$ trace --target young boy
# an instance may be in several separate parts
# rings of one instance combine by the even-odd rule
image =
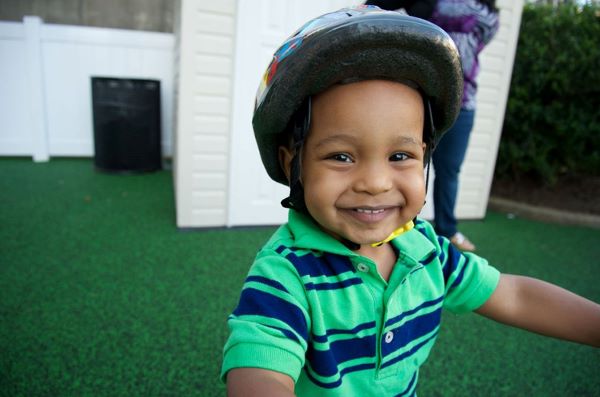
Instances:
[[[277,51],[257,96],[253,125],[265,168],[273,180],[290,185],[290,196],[282,204],[290,208],[288,220],[259,252],[245,282],[238,306],[228,320],[232,332],[225,348],[222,374],[231,396],[415,396],[419,367],[426,359],[438,333],[442,307],[457,312],[473,311],[495,320],[554,337],[600,346],[600,306],[558,287],[530,278],[501,274],[480,257],[454,249],[447,239],[438,237],[429,223],[416,218],[424,203],[427,184],[424,168],[442,131],[450,128],[460,107],[462,78],[457,50],[450,38],[438,27],[422,20],[364,6],[328,14],[306,24]]]

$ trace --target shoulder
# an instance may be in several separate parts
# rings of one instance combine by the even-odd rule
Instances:
[[[432,17],[432,22],[445,21],[448,17],[454,20],[455,29],[456,28],[461,25],[470,25],[473,17],[478,19],[485,18],[498,18],[498,12],[489,8],[488,6],[477,0],[438,0],[435,11]]]
[[[278,261],[284,259],[298,270],[300,274],[307,272],[314,272],[319,273],[319,269],[307,269],[309,268],[322,267],[323,263],[328,261],[328,258],[335,257],[339,258],[353,256],[352,252],[339,241],[327,234],[310,218],[295,211],[290,211],[288,222],[279,228],[259,252],[256,259],[261,261],[270,260]]]
[[[436,234],[433,227],[430,222],[421,218],[416,218],[414,223],[415,225],[415,229],[425,236],[429,238],[430,240],[432,236],[436,236]]]
[[[290,250],[293,250],[294,244],[294,238],[287,223],[278,228],[275,232],[265,244],[258,252],[250,269],[249,278],[259,276],[269,278],[273,280],[282,280],[289,281],[290,278],[297,279],[299,276],[292,263],[288,258]]]
[[[472,311],[481,305],[489,297],[496,287],[499,276],[498,270],[488,264],[487,260],[473,253],[464,253],[458,250],[447,238],[437,235],[433,227],[429,222],[421,220],[416,223],[415,228],[430,241],[435,248],[435,254],[431,254],[430,259],[431,263],[437,263],[443,281],[445,292],[444,306],[454,312],[461,312]]]
[[[423,219],[417,218],[415,221],[415,230],[420,233],[420,235],[424,237],[433,247],[436,251],[440,251],[443,247],[442,240],[443,242],[443,237],[437,235],[436,231],[431,223]]]
[[[431,245],[433,249],[426,263],[433,262],[437,262],[442,272],[445,283],[449,286],[453,285],[455,286],[462,281],[465,271],[477,271],[483,267],[487,267],[487,261],[483,258],[473,253],[464,253],[459,250],[446,238],[437,234],[433,226],[428,222],[424,220],[416,220],[415,228]]]
[[[308,247],[304,245],[298,246],[293,228],[286,224],[279,228],[257,254],[248,275],[249,280],[257,279],[270,284],[280,284],[285,286],[286,291],[296,295],[305,295],[314,283],[315,278],[321,280],[325,278],[336,277],[341,274],[354,271],[349,259],[340,255],[333,254]],[[307,240],[306,235],[310,230],[302,235],[303,242]]]

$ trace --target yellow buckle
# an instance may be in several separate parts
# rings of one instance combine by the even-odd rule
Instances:
[[[375,243],[371,244],[372,247],[378,247],[392,240],[402,234],[414,228],[414,224],[413,221],[409,221],[408,223],[392,232],[387,238],[382,241]]]

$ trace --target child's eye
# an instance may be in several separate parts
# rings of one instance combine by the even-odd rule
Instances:
[[[330,156],[329,159],[341,162],[352,162],[352,158],[348,155],[343,153],[337,153]]]
[[[406,153],[400,152],[399,152],[391,155],[389,158],[390,161],[403,161],[408,159],[409,157]]]

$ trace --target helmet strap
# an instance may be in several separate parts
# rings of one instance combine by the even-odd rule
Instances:
[[[290,166],[290,195],[281,201],[281,205],[285,208],[297,210],[308,215],[308,211],[305,204],[304,197],[304,192],[301,180],[301,159],[303,146],[310,127],[311,117],[311,97],[309,96],[303,102],[290,121],[288,128],[292,136],[292,149],[293,155]]]
[[[433,115],[430,100],[424,96],[424,104],[425,116],[424,125],[423,138],[426,144],[425,159],[426,165],[426,174],[425,193],[427,193],[429,185],[431,162],[432,154],[437,144],[435,127],[433,121]]]

